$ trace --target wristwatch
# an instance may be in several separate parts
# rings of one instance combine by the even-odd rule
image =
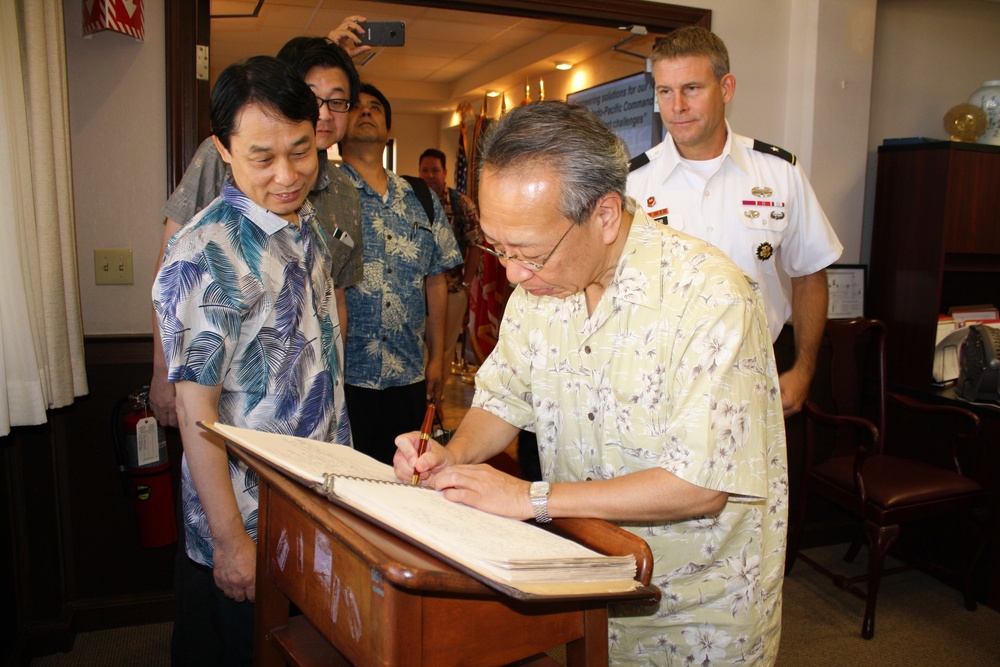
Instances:
[[[550,483],[543,481],[531,482],[529,489],[529,496],[533,509],[535,519],[537,523],[545,523],[552,522],[548,512],[548,500],[551,489]]]

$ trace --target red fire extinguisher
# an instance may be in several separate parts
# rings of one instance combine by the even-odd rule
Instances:
[[[164,429],[157,422],[148,406],[148,387],[144,387],[119,401],[115,408],[114,425],[116,452],[126,491],[131,498],[135,510],[139,531],[140,542],[143,547],[160,547],[174,543],[178,537],[175,513],[174,497]]]

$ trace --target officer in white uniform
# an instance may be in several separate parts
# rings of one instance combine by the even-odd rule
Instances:
[[[653,219],[716,245],[761,286],[772,339],[776,339],[789,315],[794,328],[796,357],[794,365],[779,376],[785,416],[798,412],[807,396],[826,319],[827,301],[826,267],[838,259],[843,249],[794,156],[783,149],[733,133],[725,119],[725,106],[734,96],[736,79],[729,71],[729,56],[723,41],[704,28],[687,26],[658,41],[652,53],[653,73],[661,118],[669,134],[664,142],[633,159],[627,190]],[[779,277],[778,262],[791,280],[791,293]]]

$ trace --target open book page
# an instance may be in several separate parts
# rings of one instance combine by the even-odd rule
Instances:
[[[377,485],[354,479],[339,478],[334,481],[333,490],[336,495],[386,524],[466,566],[504,583],[523,589],[522,584],[549,582],[620,581],[629,591],[634,585],[635,561],[634,556],[608,556],[519,520],[493,515],[446,499],[438,492],[407,486]]]
[[[528,523],[491,514],[445,499],[441,493],[430,489],[399,482],[392,468],[348,447],[290,436],[268,433],[214,423],[201,426],[310,486],[326,486],[338,499],[432,551],[490,579],[532,594],[545,595],[563,595],[623,592],[637,588],[635,556],[607,556]]]
[[[207,429],[264,460],[297,479],[307,483],[322,484],[327,473],[339,476],[346,476],[393,482],[398,481],[391,467],[349,447],[298,437],[235,427],[219,423],[203,424]]]

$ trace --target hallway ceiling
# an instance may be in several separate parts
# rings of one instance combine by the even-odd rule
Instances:
[[[486,90],[508,91],[508,100],[519,101],[523,95],[524,82],[555,71],[555,61],[578,63],[607,51],[630,34],[624,30],[517,17],[375,2],[348,2],[344,0],[265,0],[257,18],[214,18],[211,23],[211,80],[227,65],[257,54],[275,54],[288,39],[300,35],[325,35],[348,15],[359,14],[372,21],[401,20],[406,23],[406,44],[402,47],[379,47],[354,59],[362,78],[375,84],[392,100],[396,113],[436,113],[453,111],[459,101],[481,99]],[[211,0],[211,14],[252,14],[258,0]],[[640,54],[648,54],[655,36],[637,37],[621,48]]]

